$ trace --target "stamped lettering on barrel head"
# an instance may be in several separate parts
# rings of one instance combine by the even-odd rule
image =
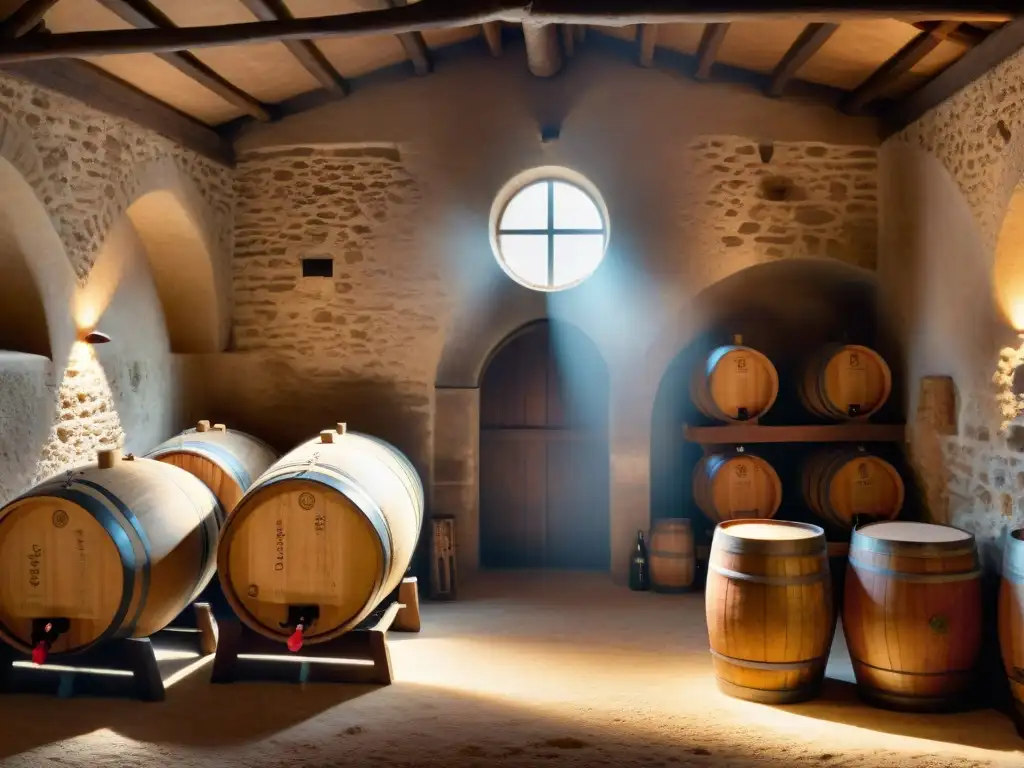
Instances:
[[[52,516],[52,523],[55,528],[64,528],[67,524],[69,519],[67,513],[63,510],[57,509]]]
[[[283,571],[285,566],[284,564],[285,556],[285,533],[283,525],[283,520],[276,520],[275,549],[276,559],[274,566],[274,571]]]
[[[320,513],[315,516],[314,522],[315,530],[317,532],[324,532],[326,525],[326,516],[322,513]]]
[[[39,545],[33,544],[28,555],[29,567],[28,576],[29,574],[29,583],[32,587],[36,588],[40,586],[40,574],[41,558],[43,553],[42,549]]]
[[[313,508],[315,504],[315,498],[313,494],[308,492],[302,492],[299,497],[299,504],[302,509],[307,511]]]

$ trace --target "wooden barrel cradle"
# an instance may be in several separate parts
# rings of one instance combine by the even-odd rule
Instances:
[[[1002,574],[999,598],[998,619],[1000,644],[1004,666],[1018,714],[1024,720],[1024,529],[1010,532],[1004,552]]]
[[[196,476],[210,488],[222,504],[224,516],[230,512],[255,480],[278,458],[276,452],[264,442],[246,433],[228,429],[222,424],[211,426],[209,421],[199,421],[195,429],[186,431],[154,448],[145,457],[177,466]]]
[[[827,546],[823,529],[815,525],[775,520],[731,520],[717,525],[710,550],[706,592],[706,614],[712,659],[719,689],[732,697],[767,704],[797,703],[817,696],[822,684],[835,626]]]
[[[690,394],[695,406],[705,415],[716,420],[733,422],[757,419],[769,410],[777,398],[779,386],[778,374],[775,367],[765,355],[758,351],[742,345],[742,336],[735,336],[735,344],[716,348],[693,373],[690,384]]]
[[[411,464],[398,450],[383,440],[352,432],[339,423],[337,431],[327,431],[289,452],[260,476],[227,519],[218,546],[218,572],[225,597],[242,622],[260,634],[284,642],[300,627],[305,643],[325,642],[357,626],[399,585],[410,564],[422,526],[424,507],[422,483]]]
[[[865,346],[836,344],[827,346],[814,355],[804,369],[800,391],[802,403],[811,413],[834,420],[866,419],[883,407],[891,394],[892,378],[889,366],[877,352]]]
[[[905,486],[899,473],[893,465],[881,458],[861,449],[853,448],[827,449],[811,457],[805,464],[803,475],[803,493],[808,506],[824,520],[844,530],[851,529],[858,518],[879,521],[891,520],[898,516],[903,506],[905,495]]]
[[[51,653],[73,653],[108,639],[149,636],[165,627],[201,593],[213,576],[218,532],[218,502],[209,489],[194,476],[176,467],[147,459],[120,459],[120,452],[101,452],[99,465],[82,466],[40,484],[0,509],[0,639],[26,654],[43,642]]]
[[[694,539],[690,520],[682,518],[657,520],[650,532],[649,568],[652,590],[659,592],[679,592],[688,591],[694,582],[696,561]]]
[[[980,569],[973,535],[953,527],[924,523],[895,521],[871,524],[855,530],[851,541],[844,594],[843,625],[859,691],[864,700],[884,708],[914,711],[938,711],[954,708],[973,684],[981,644],[982,616]]]
[[[703,457],[695,466],[692,476],[693,495],[697,506],[709,520],[715,523],[738,518],[772,518],[779,509],[782,498],[782,487],[778,474],[768,462],[741,449],[734,453],[714,454]]]

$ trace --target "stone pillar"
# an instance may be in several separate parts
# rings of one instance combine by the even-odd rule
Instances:
[[[457,565],[462,577],[479,568],[479,482],[480,390],[476,388],[436,388],[435,401],[432,508],[434,514],[455,516]]]

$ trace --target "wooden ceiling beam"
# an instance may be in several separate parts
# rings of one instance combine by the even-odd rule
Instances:
[[[433,63],[425,39],[420,31],[410,31],[408,32],[401,32],[396,35],[404,50],[408,59],[412,62],[416,74],[421,75],[429,74],[433,69]],[[389,9],[401,8],[408,4],[407,0],[384,0]]]
[[[283,43],[302,67],[326,89],[343,96],[349,94],[349,87],[342,75],[334,68],[315,44],[307,40],[288,40]],[[295,18],[283,0],[241,0],[247,9],[260,21],[270,21]]]
[[[839,21],[846,18],[875,18],[892,17],[910,20],[942,18],[953,20],[989,19],[1006,21],[1021,11],[1015,0],[933,0],[927,3],[912,0],[867,2],[863,0],[791,0],[766,8],[761,0],[590,0],[584,5],[577,0],[424,0],[406,6],[338,15],[202,27],[98,31],[51,35],[45,41],[22,38],[6,44],[0,52],[0,63],[60,58],[135,53],[164,53],[208,47],[272,41],[352,37],[374,34],[403,34],[433,29],[472,26],[492,21],[540,24],[561,23],[621,26],[651,23],[682,23],[801,18],[808,21]]]
[[[232,84],[187,51],[158,53],[160,58],[221,98],[263,122],[269,122],[272,118],[270,108]],[[171,32],[182,31],[161,11],[147,0],[98,0],[102,5],[138,30],[154,30],[160,32]],[[60,35],[53,35],[46,39],[55,39]],[[136,29],[125,31],[138,33]]]
[[[59,0],[27,0],[4,20],[0,27],[0,39],[11,39],[19,37],[36,28],[42,21],[47,12],[56,4]]]
[[[891,135],[906,127],[943,102],[987,73],[1008,58],[1024,48],[1024,18],[1004,26],[991,33],[984,42],[969,50],[961,57],[917,90],[885,112],[882,116],[885,135]]]
[[[985,30],[967,23],[964,23],[946,38],[951,42],[957,43],[966,47],[972,47],[981,43],[985,40],[990,33],[990,30]],[[912,25],[920,31],[928,31],[930,27],[934,22],[926,21],[911,22]]]
[[[694,76],[696,80],[705,81],[710,77],[711,70],[717,58],[720,49],[730,26],[728,23],[707,24],[701,38],[697,54],[697,68]]]
[[[531,73],[539,77],[550,77],[556,74],[561,69],[563,62],[562,54],[558,34],[558,26],[553,24],[541,25],[528,23],[523,25],[523,30],[526,48],[528,66]]]
[[[184,147],[227,166],[235,164],[232,145],[210,127],[162,102],[86,62],[63,60],[12,65],[2,68],[5,73],[66,96],[104,113],[128,120],[177,142]]]
[[[658,25],[648,24],[639,26],[639,53],[638,60],[640,65],[644,67],[652,67],[654,63],[654,55],[657,44],[658,29]]]
[[[796,76],[798,72],[824,45],[839,27],[837,23],[811,23],[806,26],[779,63],[773,73],[767,94],[776,97],[781,96],[789,82]]]
[[[500,57],[503,51],[502,22],[487,22],[481,25],[483,34],[492,56],[496,57]]]
[[[943,42],[960,24],[955,21],[933,22],[928,30],[920,33],[883,64],[844,100],[840,106],[841,110],[850,114],[860,113],[867,105],[881,95]]]

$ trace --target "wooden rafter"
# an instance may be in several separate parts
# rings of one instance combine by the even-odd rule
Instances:
[[[13,39],[21,36],[36,28],[42,21],[47,12],[56,4],[59,0],[29,0],[24,3],[0,24],[0,38]]]
[[[22,38],[6,44],[0,54],[0,63],[59,58],[131,53],[164,53],[209,47],[273,41],[353,37],[374,34],[407,34],[433,29],[472,26],[494,21],[540,25],[556,23],[623,26],[637,24],[710,22],[715,23],[745,19],[803,19],[835,22],[847,18],[896,17],[910,21],[943,18],[954,20],[987,19],[1006,21],[1021,10],[1014,0],[991,1],[975,0],[890,1],[834,0],[828,4],[814,0],[792,0],[767,7],[759,0],[646,0],[642,2],[627,0],[532,0],[424,0],[406,6],[324,17],[298,18],[205,27],[111,30],[50,35],[45,41]]]
[[[872,101],[881,95],[929,54],[959,26],[959,22],[953,21],[934,22],[929,29],[920,33],[883,64],[863,83],[848,96],[840,106],[843,111],[853,114],[860,112]]]
[[[327,90],[346,96],[350,90],[345,80],[330,63],[315,44],[307,40],[288,40],[283,43],[302,66],[310,74]],[[260,21],[269,21],[294,18],[283,0],[241,0],[246,8]]]
[[[834,23],[811,23],[806,26],[779,63],[773,73],[770,85],[767,92],[770,96],[781,96],[786,86],[796,75],[801,67],[808,63],[813,56],[817,53],[838,29],[839,25]]]
[[[730,26],[728,23],[713,23],[706,25],[699,46],[697,56],[697,68],[694,76],[698,80],[707,80],[710,76],[711,70],[717,58],[720,49]]]
[[[412,62],[415,72],[419,75],[429,74],[433,69],[433,64],[428,47],[423,36],[420,31],[400,32],[396,35],[404,50],[408,59]],[[387,7],[391,9],[400,8],[408,5],[407,0],[385,0]]]
[[[497,57],[501,56],[503,51],[502,25],[501,22],[487,22],[481,25],[483,34],[492,56]]]
[[[160,58],[223,99],[256,118],[266,122],[271,120],[271,112],[269,108],[222,77],[188,51],[160,53]],[[161,32],[180,31],[166,15],[147,0],[98,0],[102,5],[139,30],[155,30]],[[47,39],[55,39],[60,35],[54,35]]]
[[[646,67],[652,67],[654,62],[654,55],[657,43],[658,29],[658,25],[648,24],[639,26],[639,65]]]
[[[1010,57],[1024,48],[1024,18],[1001,27],[988,36],[984,42],[969,50],[960,58],[916,91],[883,114],[883,123],[887,134],[897,132],[921,117],[929,110],[937,106]]]

